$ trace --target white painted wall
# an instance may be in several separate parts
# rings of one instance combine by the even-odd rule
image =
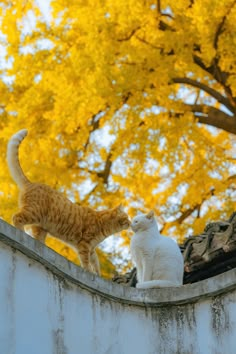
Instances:
[[[26,235],[0,221],[0,354],[173,354],[236,354],[236,272],[232,270],[220,276],[191,285],[187,285],[178,289],[145,290],[131,289],[111,283],[84,271],[72,264]]]

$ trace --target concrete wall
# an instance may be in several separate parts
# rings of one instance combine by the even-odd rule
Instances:
[[[207,280],[175,289],[165,289],[139,290],[118,285],[86,272],[27,235],[1,221],[0,226],[0,354],[165,354],[212,354],[236,354],[236,270],[231,270],[223,274]]]

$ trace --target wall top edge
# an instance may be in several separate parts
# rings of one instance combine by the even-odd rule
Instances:
[[[205,298],[212,297],[231,291],[236,288],[236,269],[232,269],[226,272],[216,276],[193,284],[189,284],[176,288],[169,288],[142,290],[120,285],[107,280],[85,270],[69,261],[48,247],[20,230],[19,230],[2,220],[0,220],[0,243],[10,246],[15,250],[19,251],[29,258],[34,260],[40,263],[64,281],[71,282],[81,288],[85,289],[91,293],[104,297],[110,300],[131,305],[148,307],[171,306],[189,303],[204,300]]]

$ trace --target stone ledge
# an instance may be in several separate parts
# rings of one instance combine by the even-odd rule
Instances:
[[[0,242],[1,242],[21,252],[28,257],[40,263],[61,279],[69,281],[90,292],[120,303],[146,307],[159,307],[165,305],[173,306],[183,304],[199,301],[203,299],[221,294],[226,293],[236,288],[236,269],[230,270],[224,273],[208,279],[192,284],[185,285],[178,288],[172,288],[141,290],[116,284],[110,281],[104,279],[92,273],[88,272],[69,261],[54,251],[25,233],[15,228],[2,220],[0,220]]]

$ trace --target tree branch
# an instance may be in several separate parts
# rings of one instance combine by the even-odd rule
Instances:
[[[138,36],[136,36],[136,40],[137,39],[141,42],[153,48],[158,50],[162,50],[163,48],[161,47],[157,47],[159,46],[154,45],[151,43],[145,40],[145,39]]]
[[[200,109],[201,105],[189,105],[189,106],[197,119],[199,123],[206,124],[223,130],[233,134],[236,134],[236,116],[232,117],[221,111],[215,108],[215,107],[206,106],[205,105],[203,110]]]
[[[111,150],[107,156],[105,163],[104,169],[101,171],[92,170],[88,170],[89,173],[95,175],[99,178],[101,178],[104,184],[108,185],[108,181],[110,174],[112,166],[113,161],[112,160],[112,148]]]
[[[198,216],[196,217],[200,217],[200,209],[203,204],[209,197],[214,196],[215,192],[215,188],[211,188],[202,199],[201,202],[196,204],[192,207],[184,210],[180,216],[172,222],[166,223],[165,224],[163,228],[168,224],[170,224],[168,225],[179,223],[177,224],[182,224],[194,211],[198,211]],[[236,179],[236,175],[231,175],[224,181],[229,183],[234,181]]]
[[[103,116],[102,113],[107,111],[106,110],[110,107],[107,105],[104,110],[100,110],[95,114],[92,117],[89,123],[90,129],[88,138],[84,146],[84,150],[86,151],[88,146],[90,142],[90,137],[93,132],[99,129],[100,125],[100,121]]]
[[[212,88],[206,85],[199,81],[194,80],[189,78],[174,78],[173,81],[174,83],[185,84],[198,88],[201,90],[202,90],[207,93],[214,98],[220,103],[227,107],[233,114],[235,110],[235,107],[233,107],[228,99]]]
[[[130,40],[141,27],[142,26],[137,26],[139,27],[134,28],[126,37],[120,38],[117,39],[118,42],[121,42]]]
[[[186,210],[182,212],[181,216],[175,220],[175,223],[182,224],[182,222],[190,216],[194,211],[198,210],[198,214],[199,212],[199,210],[201,206],[205,200],[206,199],[203,199],[201,204],[199,204],[199,203],[194,206],[193,207]]]
[[[236,116],[232,116],[234,117],[228,115],[224,112],[214,107],[209,106],[205,105],[195,104],[184,104],[185,110],[186,111],[190,111],[192,112],[199,123],[206,124],[223,130],[236,135]],[[174,117],[177,118],[184,115],[184,110],[181,112],[169,112],[169,117],[172,118]]]
[[[101,177],[103,181],[103,183],[107,185],[108,184],[108,180],[110,173],[113,161],[112,160],[112,151],[110,151],[107,157],[105,164],[104,170],[100,172],[97,173],[97,175],[100,179]]]
[[[206,66],[200,56],[195,53],[201,53],[201,46],[196,43],[193,49],[193,55],[192,55],[194,63],[214,77],[214,79],[222,85],[227,95],[232,107],[234,108],[234,113],[236,113],[236,98],[233,96],[232,91],[229,85],[227,85],[227,80],[229,76],[229,73],[222,71],[218,65],[218,61],[217,58],[214,58],[210,66]],[[234,6],[236,2],[235,0],[223,18],[216,31],[214,39],[214,47],[217,48],[218,43],[218,39],[223,30],[224,25],[228,15]],[[169,25],[164,22],[160,20],[158,24],[158,29],[162,31],[170,30],[171,31],[175,31],[175,29]],[[165,15],[161,13],[161,5],[160,0],[157,0],[157,9],[158,17]],[[190,4],[187,8],[191,8],[195,0],[190,0]],[[173,48],[167,55],[174,55],[175,52]]]
[[[161,13],[161,1],[159,0],[157,0],[157,12],[159,16]]]
[[[193,59],[194,63],[200,67],[202,69],[207,72],[218,82],[222,85],[228,98],[231,103],[232,107],[236,107],[236,98],[232,96],[232,92],[229,86],[226,84],[229,77],[229,73],[222,71],[217,64],[217,62],[214,58],[212,65],[211,65],[207,67],[199,56],[195,54],[193,54]],[[234,108],[234,111],[236,111],[236,108]]]
[[[218,41],[220,36],[223,32],[224,30],[223,28],[226,21],[227,17],[230,13],[236,3],[236,1],[234,1],[228,9],[226,13],[223,17],[216,31],[214,41],[214,47],[217,51],[218,47]]]

